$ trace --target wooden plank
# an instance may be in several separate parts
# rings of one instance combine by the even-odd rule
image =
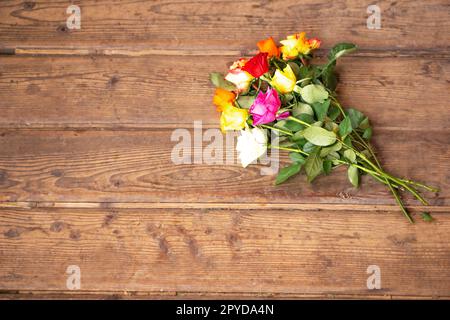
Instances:
[[[189,300],[193,299],[198,300],[242,300],[240,299],[250,300],[331,300],[335,299],[340,300],[360,300],[358,299],[380,300],[448,300],[450,297],[448,296],[399,295],[379,294],[355,294],[327,293],[315,294],[283,293],[261,292],[255,293],[241,292],[237,293],[209,292],[185,292],[177,291],[171,292],[125,291],[116,291],[96,292],[77,290],[69,290],[61,291],[51,290],[37,291],[39,290],[29,291],[7,290],[0,293],[0,300],[104,300]]]
[[[405,49],[449,50],[450,34],[442,31],[450,28],[450,17],[447,0],[414,1],[404,0],[378,1],[381,11],[381,30],[368,30],[366,21],[368,16],[367,10],[368,4],[355,0],[338,0],[331,2],[326,0],[240,1],[232,1],[225,4],[221,1],[138,1],[134,0],[122,1],[83,1],[79,3],[81,10],[81,30],[69,30],[66,25],[66,10],[71,1],[25,1],[13,0],[0,2],[0,42],[3,47],[31,46],[82,47],[140,47],[206,50],[228,49],[247,50],[254,47],[256,41],[271,35],[279,39],[288,34],[303,30],[322,39],[325,47],[331,47],[335,43],[341,41],[351,41],[357,43],[361,48],[374,50]]]
[[[225,71],[235,57],[214,56],[180,57],[157,56],[128,58],[124,57],[11,57],[0,58],[0,108],[2,112],[0,127],[77,128],[104,127],[112,128],[125,127],[139,128],[192,126],[193,121],[203,121],[204,125],[218,127],[219,116],[211,102],[214,90],[207,77],[211,71]],[[382,126],[417,130],[447,130],[450,117],[448,110],[450,74],[450,61],[446,59],[412,58],[394,58],[354,57],[343,59],[338,66],[341,82],[339,89],[340,97],[344,105],[357,107],[370,116],[377,129]]]
[[[345,168],[339,168],[331,176],[318,178],[312,185],[306,183],[304,176],[299,176],[285,184],[274,187],[274,175],[262,175],[262,165],[256,165],[243,169],[236,161],[227,166],[225,149],[217,165],[205,160],[198,164],[193,161],[194,153],[207,155],[209,142],[205,142],[202,149],[193,146],[194,133],[189,130],[183,140],[190,157],[190,164],[173,164],[172,153],[179,140],[171,142],[172,130],[118,130],[78,131],[19,130],[15,131],[3,131],[0,135],[0,201],[95,202],[99,203],[124,202],[239,203],[281,204],[285,203],[306,204],[342,204],[395,205],[394,201],[387,188],[369,177],[363,177],[362,186],[356,190],[348,183]],[[450,206],[450,180],[448,176],[450,159],[449,141],[450,137],[447,133],[414,131],[376,130],[374,142],[385,168],[394,174],[438,186],[442,190],[440,194],[427,194],[431,204],[437,206]],[[217,135],[226,147],[226,140],[217,129]],[[286,162],[286,153],[280,153],[281,165]],[[275,169],[278,163],[276,157],[270,165]],[[407,203],[415,205],[421,204],[408,198]],[[230,154],[234,157],[234,147],[230,145]]]
[[[22,211],[3,209],[0,213],[0,290],[37,291],[66,291],[67,265],[78,265],[81,271],[81,290],[92,293],[111,292],[174,292],[244,294],[273,293],[277,294],[332,295],[336,294],[382,296],[386,295],[415,296],[448,296],[450,292],[450,222],[448,214],[435,214],[436,222],[411,225],[395,212],[372,213],[355,211],[339,212],[334,211],[310,212],[275,210],[248,211],[242,210],[74,210],[29,210]],[[378,265],[381,271],[382,290],[368,290],[366,286],[368,265]]]

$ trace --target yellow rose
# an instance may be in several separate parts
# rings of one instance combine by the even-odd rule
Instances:
[[[274,75],[270,83],[270,84],[283,94],[292,92],[296,84],[296,79],[295,75],[293,71],[289,65],[288,65],[281,71],[278,69],[276,70]]]
[[[280,48],[283,55],[283,60],[294,59],[300,54],[306,55],[310,53],[310,51],[316,49],[320,47],[321,42],[318,38],[307,39],[305,32],[301,32],[301,33],[289,36],[284,40],[279,42],[284,45]]]
[[[223,111],[221,115],[220,122],[220,127],[223,132],[230,130],[240,130],[244,128],[248,117],[248,112],[246,109],[242,109],[235,107],[230,104],[226,104],[228,105],[223,106]]]
[[[283,45],[280,49],[282,53],[283,57],[283,59],[291,59],[296,58],[299,54],[299,52],[297,48],[299,40],[298,36],[300,36],[303,34],[303,38],[304,37],[304,33],[301,33],[301,34],[288,36],[286,40],[283,40],[279,42]]]

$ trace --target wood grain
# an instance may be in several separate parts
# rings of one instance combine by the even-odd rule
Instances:
[[[0,57],[0,97],[0,108],[2,112],[0,127],[13,128],[17,127],[40,128],[85,128],[96,127],[119,128],[143,128],[192,126],[193,121],[202,121],[204,125],[218,127],[219,116],[212,104],[213,87],[209,82],[209,73],[213,71],[225,72],[235,57],[213,56],[181,57],[152,56],[144,57]],[[448,106],[450,87],[450,61],[446,59],[414,58],[393,58],[356,57],[342,59],[338,67],[341,81],[338,92],[343,105],[356,107],[367,114],[377,128],[382,127],[406,128],[410,130],[447,130],[450,117]]]
[[[328,177],[321,177],[311,184],[306,183],[304,176],[299,176],[285,184],[274,187],[274,175],[262,175],[262,166],[255,165],[244,169],[235,161],[227,166],[225,150],[217,164],[206,162],[207,158],[199,163],[194,163],[194,152],[203,152],[193,144],[194,132],[186,130],[189,135],[182,140],[191,146],[190,164],[173,164],[171,156],[174,147],[180,140],[171,141],[173,130],[76,131],[21,130],[17,131],[4,131],[0,136],[0,201],[121,202],[167,202],[188,203],[192,202],[219,203],[281,203],[364,204],[379,205],[395,203],[387,188],[368,177],[364,177],[361,188],[355,189],[348,183],[345,168],[341,167]],[[439,132],[376,130],[374,141],[386,169],[397,175],[439,186],[442,191],[439,195],[427,194],[431,205],[450,206],[449,151],[449,135],[444,135]],[[286,162],[286,153],[280,153],[282,165]],[[203,151],[206,156],[209,143],[204,142]],[[415,205],[420,203],[407,198],[409,203]],[[234,147],[230,147],[230,154],[234,157]],[[222,134],[217,130],[218,139],[223,139]],[[276,167],[276,157],[271,167]],[[225,147],[227,140],[222,140]],[[180,154],[175,150],[174,155]]]
[[[4,0],[0,4],[0,299],[23,298],[249,298],[450,298],[450,137],[449,124],[450,60],[450,8],[448,0],[411,1],[403,0],[376,1],[381,9],[381,30],[369,30],[366,25],[368,3],[355,0],[213,1],[76,0],[81,9],[81,30],[68,30],[66,9],[72,1],[32,1]],[[365,176],[359,190],[350,187],[343,167],[309,185],[301,175],[278,187],[273,186],[274,176],[261,175],[261,165],[242,169],[237,163],[196,163],[175,165],[171,160],[173,129],[184,127],[193,138],[193,121],[202,121],[204,128],[218,128],[218,115],[211,103],[213,90],[207,75],[214,70],[224,72],[234,59],[254,53],[256,41],[272,36],[279,41],[287,34],[303,31],[324,41],[319,57],[338,41],[355,42],[361,50],[339,62],[340,84],[338,92],[343,105],[356,107],[368,115],[375,127],[374,144],[388,172],[441,187],[440,194],[426,194],[432,206],[426,209],[409,196],[405,198],[417,223],[407,224],[386,187]],[[80,265],[82,290],[73,292],[66,288],[67,265]],[[367,290],[368,265],[379,265],[382,277],[382,290]],[[436,219],[432,224],[421,221],[419,214],[428,209]],[[192,144],[191,156],[202,150]],[[287,162],[286,154],[281,153],[280,166]]]
[[[79,49],[94,47],[100,49],[106,47],[149,48],[162,49],[215,50],[220,49],[245,51],[255,47],[255,42],[271,35],[280,40],[287,34],[304,30],[324,41],[324,46],[329,48],[337,42],[346,41],[354,42],[364,49],[380,50],[401,49],[407,51],[411,49],[449,50],[450,34],[442,31],[450,28],[448,0],[414,1],[401,0],[393,1],[376,1],[381,9],[381,30],[371,30],[367,28],[367,4],[356,0],[302,0],[266,1],[262,0],[242,1],[195,1],[183,0],[175,2],[163,1],[139,1],[135,0],[121,1],[77,1],[81,9],[81,30],[69,30],[66,25],[66,8],[72,3],[68,1],[24,1],[13,0],[0,2],[0,42],[2,47],[8,48],[32,46],[43,47],[75,47]]]
[[[81,269],[81,290],[92,293],[115,292],[127,297],[127,292],[182,292],[187,293],[230,292],[256,295],[268,292],[275,294],[312,295],[317,294],[330,296],[337,294],[379,296],[389,295],[438,297],[450,295],[450,249],[448,245],[450,232],[450,222],[448,214],[435,214],[436,222],[431,224],[421,223],[410,225],[394,212],[372,213],[352,211],[348,212],[303,212],[292,210],[287,211],[193,210],[42,210],[20,211],[2,209],[0,215],[0,290],[36,291],[66,291],[67,265],[78,265]],[[368,265],[377,265],[381,268],[382,290],[368,290],[366,286]]]

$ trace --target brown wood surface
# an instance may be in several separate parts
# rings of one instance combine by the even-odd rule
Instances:
[[[171,142],[172,130],[122,130],[70,131],[21,130],[17,131],[4,131],[0,136],[0,167],[2,191],[0,201],[123,202],[188,202],[263,203],[322,204],[332,203],[343,204],[396,204],[386,187],[369,177],[363,181],[361,188],[355,189],[348,183],[345,168],[341,168],[329,176],[320,177],[312,184],[307,184],[305,176],[299,175],[287,183],[274,187],[274,175],[261,175],[261,165],[243,168],[235,161],[235,165],[213,164],[173,164],[171,158],[172,149],[178,142]],[[427,193],[432,205],[450,206],[450,180],[448,175],[450,171],[450,151],[447,147],[450,142],[450,136],[435,132],[392,130],[375,130],[376,145],[380,147],[380,158],[394,174],[439,186],[442,191],[436,195]],[[286,154],[282,154],[280,167],[286,163]],[[419,205],[418,201],[410,200],[410,204]]]
[[[446,31],[450,28],[448,0],[412,1],[408,0],[386,1],[377,1],[383,14],[382,29],[369,33],[366,24],[368,4],[357,0],[301,0],[266,1],[262,0],[238,1],[203,0],[161,1],[127,0],[79,1],[82,13],[81,28],[80,32],[72,31],[65,26],[69,1],[1,1],[0,8],[2,22],[0,26],[0,42],[3,47],[24,47],[93,48],[99,50],[114,47],[136,50],[155,49],[163,50],[172,49],[179,49],[187,51],[218,50],[245,52],[255,49],[255,40],[271,36],[280,38],[288,34],[304,30],[324,40],[326,48],[331,47],[333,43],[343,41],[355,42],[363,49],[379,50],[394,49],[449,50],[450,34]]]
[[[225,71],[235,57],[182,56],[175,59],[160,55],[146,57],[62,57],[5,57],[0,65],[0,94],[9,95],[8,99],[0,99],[0,107],[3,111],[0,121],[2,127],[121,127],[192,126],[194,121],[202,120],[203,124],[217,127],[219,117],[212,103],[212,88],[209,82],[209,73],[219,69]],[[413,58],[399,58],[357,57],[342,59],[339,63],[340,84],[339,91],[342,104],[356,107],[367,114],[377,127],[390,127],[410,129],[447,130],[450,117],[448,111],[448,93],[450,89],[450,63],[449,59]]]
[[[435,214],[437,222],[431,225],[423,224],[411,225],[404,223],[403,218],[395,212],[372,213],[353,211],[319,212],[288,210],[262,210],[258,211],[173,209],[169,210],[66,210],[55,209],[24,211],[3,209],[0,216],[0,232],[3,236],[0,246],[2,256],[0,284],[13,290],[36,290],[65,291],[66,269],[69,264],[80,265],[83,291],[92,293],[124,291],[139,292],[235,292],[260,294],[271,292],[288,295],[317,294],[373,294],[366,286],[367,267],[375,263],[382,269],[383,288],[378,295],[423,296],[447,296],[450,277],[450,249],[447,242],[450,227],[447,214]],[[415,287],[414,294],[409,289],[410,285]]]
[[[248,1],[75,1],[81,8],[81,31],[65,28],[67,1],[13,1],[0,1],[0,299],[21,298],[331,298],[450,298],[450,147],[449,113],[450,89],[450,8],[447,0],[415,1],[379,1],[383,27],[379,30],[366,29],[367,4],[356,0]],[[194,121],[202,121],[204,129],[218,127],[218,115],[211,103],[213,89],[208,80],[209,71],[223,71],[238,57],[255,51],[255,42],[270,35],[279,40],[289,33],[304,31],[323,40],[324,50],[341,40],[357,43],[361,50],[339,61],[339,97],[345,106],[354,106],[369,115],[374,126],[374,144],[387,171],[441,187],[439,194],[426,193],[431,205],[426,209],[411,197],[404,197],[418,223],[408,224],[385,187],[365,176],[359,189],[351,188],[343,168],[308,185],[303,175],[275,188],[273,176],[260,175],[261,166],[189,164],[175,165],[171,162],[172,133],[175,128],[192,128]],[[81,290],[68,291],[66,268],[72,264],[81,266]],[[382,290],[367,290],[367,267],[374,264],[381,267]],[[420,212],[431,211],[436,219],[432,224],[421,221]],[[282,152],[281,166],[288,160]]]

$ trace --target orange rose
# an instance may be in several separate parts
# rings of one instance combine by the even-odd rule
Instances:
[[[215,94],[213,98],[213,102],[219,112],[223,111],[225,105],[232,104],[234,101],[236,96],[233,92],[220,88],[216,88]]]
[[[267,38],[269,39],[262,40],[257,43],[257,45],[259,49],[259,51],[264,53],[268,53],[268,57],[279,57],[280,55],[280,50],[277,46],[275,42],[272,37]]]
[[[310,38],[312,39],[307,40],[309,46],[311,50],[313,50],[319,48],[321,44],[321,41],[319,39],[315,38]]]

